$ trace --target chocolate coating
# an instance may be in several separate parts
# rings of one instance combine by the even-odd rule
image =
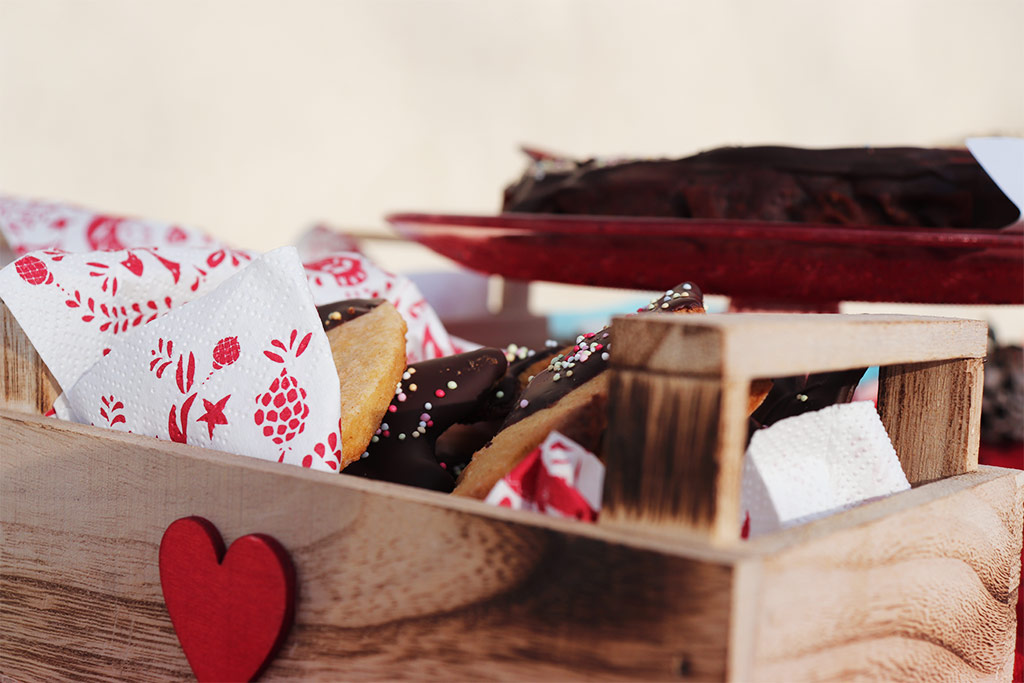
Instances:
[[[317,306],[317,311],[326,331],[368,313],[386,301],[382,299],[350,299],[319,306]]]
[[[597,332],[580,335],[572,346],[566,347],[554,356],[546,369],[534,377],[521,394],[519,401],[506,420],[504,426],[513,424],[542,409],[549,407],[573,390],[596,376],[608,368],[611,349],[610,328],[606,327]],[[703,312],[703,293],[694,283],[684,282],[667,291],[644,308],[638,309],[637,314]]]
[[[820,373],[808,375],[773,379],[773,386],[762,403],[751,415],[749,420],[748,439],[757,429],[769,426],[783,419],[822,409],[838,403],[846,403],[851,401],[855,390],[867,368],[861,368],[843,371]]]
[[[434,450],[437,438],[453,424],[466,421],[477,407],[477,403],[492,390],[495,384],[505,373],[508,362],[503,351],[495,348],[483,348],[464,353],[421,362],[409,366],[398,387],[380,428],[367,449],[367,455],[348,466],[344,473],[449,492],[454,488],[454,477],[435,459]]]

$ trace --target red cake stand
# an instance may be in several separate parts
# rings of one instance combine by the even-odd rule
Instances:
[[[864,226],[860,227],[739,220],[672,219],[520,214],[485,216],[397,213],[386,217],[398,233],[474,270],[515,279],[649,290],[665,290],[684,280],[693,280],[707,293],[732,296],[735,308],[835,311],[840,301],[964,304],[1024,304],[1024,233],[1005,231]]]

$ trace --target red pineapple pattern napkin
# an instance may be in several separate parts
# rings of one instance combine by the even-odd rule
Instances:
[[[0,272],[0,295],[62,388],[69,389],[89,367],[136,330],[170,311],[211,291],[250,262],[251,254],[223,249],[169,248],[141,248],[118,251],[71,253],[50,249],[25,255]]]
[[[134,247],[177,246],[209,247],[218,246],[218,242],[201,231],[168,223],[103,214],[65,204],[22,199],[0,195],[0,234],[15,254],[20,255],[39,250],[54,249],[71,252],[118,250]]]
[[[313,304],[305,275],[294,249],[288,246],[258,258],[207,295],[173,310],[134,331],[129,341],[118,345],[92,366],[65,392],[63,408],[71,420],[337,473],[340,463],[340,391],[329,344]]]
[[[67,293],[70,302],[76,292],[85,305],[106,306],[107,312],[125,307],[125,315],[130,315],[136,303],[159,315],[206,292],[251,259],[254,253],[229,249],[198,230],[160,222],[104,214],[62,204],[0,196],[0,234],[15,255],[31,255],[31,259],[18,259],[25,283],[53,285]],[[394,304],[407,323],[407,356],[410,363],[457,353],[455,345],[437,315],[410,279],[380,269],[366,256],[358,252],[356,240],[321,226],[303,235],[298,246],[317,305],[353,298],[384,298]],[[70,361],[88,357],[89,363],[76,365],[73,372],[54,371],[62,387],[68,387],[99,355],[75,353]],[[64,349],[67,341],[54,335],[58,321],[65,323],[61,315],[50,324],[31,325],[45,330],[45,334],[28,335],[35,345],[51,339]],[[12,310],[28,333],[23,319],[37,309],[34,302],[30,309]],[[121,324],[108,326],[112,333],[128,331]],[[177,247],[206,247],[191,254]],[[91,254],[85,261],[64,253]],[[154,279],[161,263],[168,271]],[[121,251],[120,257],[100,255],[112,251]],[[10,290],[0,289],[0,294],[7,298]],[[41,354],[48,361],[58,356]],[[148,323],[152,312],[140,319]],[[123,287],[120,294],[109,288]],[[101,351],[111,344],[99,343]]]

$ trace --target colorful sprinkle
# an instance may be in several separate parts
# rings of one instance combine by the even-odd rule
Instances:
[[[446,394],[444,390],[440,389],[439,389],[435,391],[435,396],[439,398],[443,398]]]

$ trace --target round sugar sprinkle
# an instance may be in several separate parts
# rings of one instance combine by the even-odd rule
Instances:
[[[415,383],[411,384],[410,384],[408,388],[410,392],[414,392],[418,389],[417,385]]]
[[[431,410],[433,406],[432,405],[430,402],[426,402],[424,405],[424,409],[429,411],[430,410]]]
[[[528,406],[529,402],[528,400],[524,399],[520,401],[519,406],[521,408],[525,408]]]
[[[458,385],[455,381],[448,381],[447,386],[448,390],[453,390],[457,389]]]
[[[411,378],[411,374],[407,371],[403,373],[402,378],[404,380],[408,380]]]
[[[503,391],[499,390],[498,390],[495,395],[497,399],[502,399],[505,395]]]
[[[401,433],[398,435],[398,439],[400,440],[404,440],[406,436],[405,433]]]
[[[444,390],[440,389],[439,389],[435,391],[435,396],[439,398],[443,398],[446,395]]]
[[[601,355],[602,360],[607,361],[609,360],[610,356],[608,352],[603,352]]]

